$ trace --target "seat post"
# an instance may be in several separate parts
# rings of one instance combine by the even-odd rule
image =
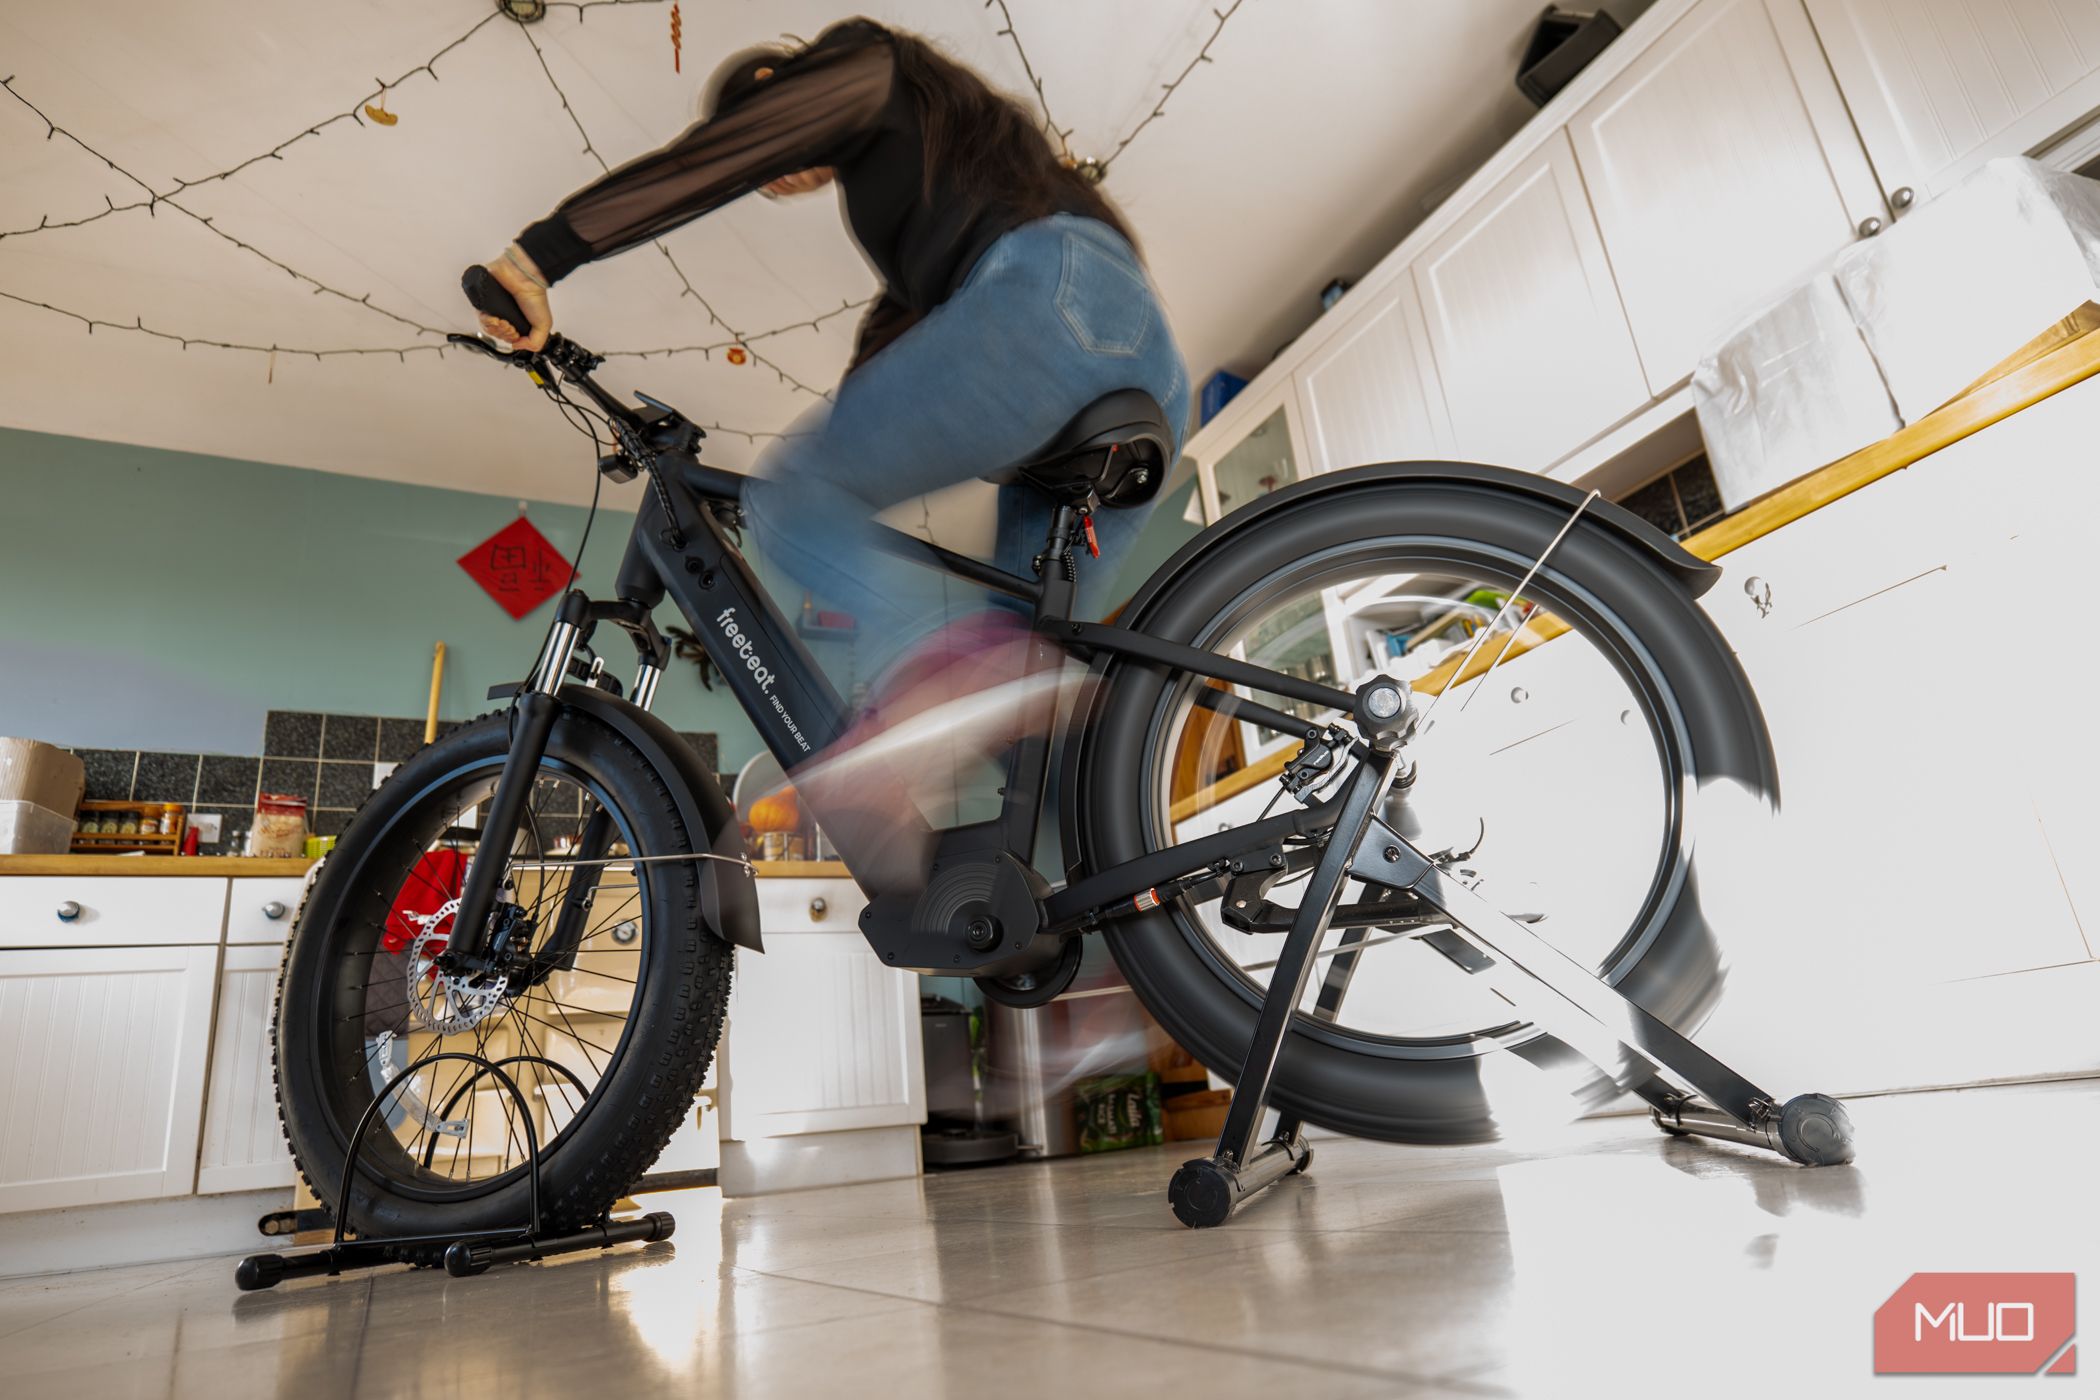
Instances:
[[[1058,500],[1053,509],[1043,551],[1033,560],[1032,567],[1042,584],[1036,617],[1069,617],[1076,592],[1076,563],[1073,547],[1085,510],[1064,500]]]

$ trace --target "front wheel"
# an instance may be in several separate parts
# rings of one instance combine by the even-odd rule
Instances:
[[[1511,915],[1544,914],[1539,932],[1663,1019],[1688,1028],[1714,1004],[1722,969],[1717,928],[1702,900],[1695,836],[1716,792],[1757,818],[1777,798],[1768,738],[1753,696],[1725,643],[1652,551],[1591,512],[1570,526],[1570,507],[1492,484],[1338,474],[1307,484],[1197,553],[1153,591],[1133,627],[1350,691],[1378,672],[1409,682],[1427,719],[1406,750],[1418,776],[1383,815],[1425,851],[1457,853],[1451,867]],[[1414,1142],[1476,1141],[1497,1136],[1533,1104],[1600,1098],[1606,1085],[1442,951],[1433,925],[1370,922],[1367,887],[1350,883],[1341,902],[1358,905],[1359,928],[1329,930],[1281,1056],[1272,1101],[1308,1122],[1359,1136]],[[1204,680],[1118,660],[1105,669],[1080,759],[1075,846],[1091,870],[1248,822],[1290,800],[1274,779],[1300,745],[1195,703]],[[1135,991],[1171,1034],[1220,1075],[1238,1073],[1298,889],[1318,852],[1286,850],[1282,878],[1197,888],[1148,914],[1110,923],[1106,938]],[[1339,717],[1292,705],[1315,725]]]
[[[273,1026],[280,1119],[300,1169],[324,1202],[341,1201],[348,1145],[359,1119],[406,1066],[432,1052],[467,1052],[497,1063],[524,1093],[522,1108],[492,1078],[462,1059],[438,1061],[386,1096],[362,1149],[348,1208],[350,1227],[369,1237],[518,1227],[527,1219],[527,1113],[541,1148],[543,1226],[557,1230],[591,1223],[642,1176],[690,1110],[723,1023],[733,952],[701,922],[701,862],[676,858],[707,850],[706,834],[687,831],[665,780],[614,730],[572,709],[555,722],[492,914],[510,952],[503,975],[464,972],[444,956],[462,880],[509,744],[507,713],[468,723],[402,765],[358,812],[318,875],[287,950]],[[658,857],[597,867],[567,863],[588,831],[601,835],[611,857]],[[560,916],[575,895],[579,915]]]

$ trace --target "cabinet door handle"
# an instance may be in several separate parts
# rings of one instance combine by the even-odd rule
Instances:
[[[274,921],[283,919],[287,912],[287,906],[279,901],[272,900],[262,905],[262,912],[267,919]]]
[[[1858,227],[1858,234],[1863,238],[1871,238],[1882,232],[1885,226],[1884,222],[1879,216],[1869,216],[1861,221]]]
[[[82,912],[82,908],[76,901],[68,900],[61,903],[55,911],[57,917],[60,921],[69,923],[78,919]]]
[[[809,915],[813,921],[821,921],[828,912],[828,902],[823,896],[816,896],[809,901]]]
[[[1915,201],[1915,192],[1913,188],[1906,186],[1898,189],[1891,193],[1888,201],[1891,209],[1900,212],[1909,208]]]

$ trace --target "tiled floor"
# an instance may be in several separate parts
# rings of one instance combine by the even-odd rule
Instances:
[[[2100,1281],[2100,1080],[1857,1100],[1862,1164],[1810,1172],[1741,1148],[1668,1140],[1631,1117],[1581,1123],[1524,1150],[1399,1148],[1344,1140],[1323,1141],[1311,1176],[1287,1181],[1219,1231],[1187,1232],[1166,1211],[1162,1187],[1185,1147],[724,1203],[713,1191],[654,1198],[680,1218],[672,1243],[498,1271],[471,1281],[397,1270],[237,1295],[228,1259],[0,1283],[0,1394],[12,1400],[117,1396],[526,1396],[993,1397],[1495,1397],[1978,1394],[2010,1379],[1870,1376],[1869,1329],[1873,1309],[1914,1270],[2078,1270]]]

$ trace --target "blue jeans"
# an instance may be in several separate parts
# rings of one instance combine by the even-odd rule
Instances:
[[[767,450],[745,492],[745,515],[759,561],[788,575],[823,607],[853,614],[860,627],[859,673],[938,622],[974,588],[885,553],[874,545],[873,517],[886,507],[995,472],[1031,454],[1092,400],[1119,389],[1144,388],[1162,405],[1180,440],[1190,413],[1188,374],[1150,280],[1127,242],[1107,225],[1075,215],[1057,215],[1016,228],[990,246],[952,297],[845,379],[828,413]],[[1052,506],[1036,488],[1019,484],[999,487],[994,564],[1025,577],[1047,533]],[[1098,510],[1094,518],[1102,558],[1081,557],[1077,614],[1095,618],[1122,600],[1109,596],[1119,560],[1143,526],[1149,507]],[[790,614],[800,600],[782,597]]]

